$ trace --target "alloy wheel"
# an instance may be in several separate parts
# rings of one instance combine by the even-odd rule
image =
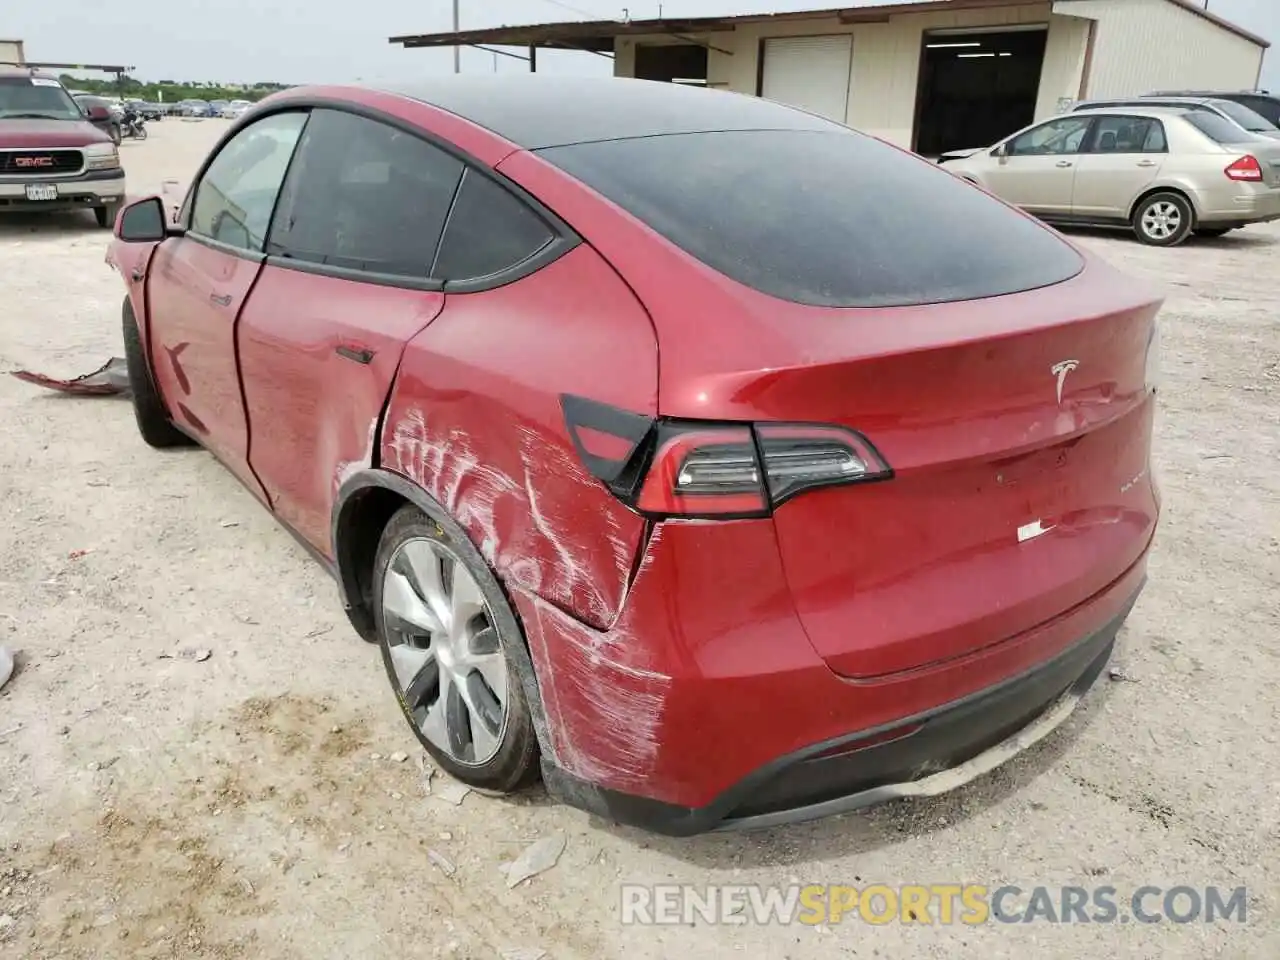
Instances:
[[[1182,226],[1182,213],[1175,204],[1167,201],[1162,201],[1152,204],[1145,210],[1141,219],[1142,229],[1150,238],[1160,241],[1168,240],[1177,234]]]
[[[506,661],[494,620],[478,583],[461,560],[446,544],[419,536],[401,543],[387,566],[382,589],[383,618],[389,654],[400,704],[425,739],[460,764],[478,767],[493,758],[501,745],[507,724],[508,681]]]

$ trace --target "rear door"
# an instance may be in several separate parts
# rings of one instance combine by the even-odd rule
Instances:
[[[306,117],[301,111],[271,115],[244,129],[222,147],[195,185],[183,217],[188,226],[185,236],[168,239],[156,249],[149,275],[149,344],[155,378],[174,419],[197,437],[261,498],[262,492],[248,464],[248,430],[239,385],[235,339],[236,321],[258,276],[264,257],[263,247],[273,207]]]
[[[1071,210],[1076,168],[1092,121],[1091,117],[1067,115],[1037,126],[1008,142],[1006,153],[995,166],[984,171],[985,185],[998,196],[1031,212],[1043,214],[1068,214]]]
[[[406,343],[437,316],[445,302],[440,283],[431,280],[431,269],[443,227],[463,172],[463,163],[425,140],[377,121],[337,110],[316,110],[302,139],[272,223],[267,263],[241,320],[239,342],[245,400],[252,437],[249,458],[279,517],[322,553],[329,554],[331,508],[338,487],[348,473],[370,462],[377,423]]]
[[[1167,140],[1163,124],[1158,119],[1135,116],[1108,115],[1099,117],[1089,137],[1086,151],[1078,158],[1073,190],[1072,214],[1101,218],[1127,218],[1134,202],[1157,178],[1168,153]]]

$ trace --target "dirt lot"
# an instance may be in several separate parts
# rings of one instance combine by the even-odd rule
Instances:
[[[1027,756],[954,796],[763,833],[671,841],[599,823],[537,795],[514,803],[470,794],[459,804],[423,792],[412,741],[387,693],[377,654],[349,631],[328,578],[206,453],[150,451],[138,439],[127,401],[64,398],[0,377],[0,498],[9,516],[0,533],[0,642],[19,652],[19,672],[0,696],[0,956],[109,958],[540,957],[562,960],[848,957],[1259,958],[1280,956],[1280,652],[1280,292],[1280,229],[1253,229],[1171,251],[1148,250],[1121,236],[1086,236],[1082,241],[1133,271],[1168,283],[1164,328],[1165,384],[1157,453],[1166,509],[1146,592],[1125,629],[1115,663],[1132,682],[1104,680],[1067,728]],[[1115,886],[1123,898],[1140,884],[1249,887],[1248,923],[932,926],[623,927],[617,885],[624,883],[949,883]],[[86,217],[0,220],[0,367],[76,375],[119,353],[120,280],[102,263],[107,236]],[[165,177],[187,177],[222,123],[153,123],[150,141],[123,145],[132,190],[155,191]],[[511,890],[501,868],[534,840],[559,834],[568,841],[556,867]]]

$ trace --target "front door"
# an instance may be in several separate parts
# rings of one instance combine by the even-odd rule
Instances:
[[[265,229],[295,144],[307,116],[301,112],[275,115],[247,128],[221,148],[192,190],[189,210],[184,211],[187,234],[164,241],[155,252],[148,288],[150,351],[156,380],[175,420],[191,432],[260,497],[264,494],[248,465],[248,429],[241,395],[236,350],[236,321],[262,266]]]
[[[1089,141],[1089,150],[1079,157],[1074,185],[1073,210],[1075,214],[1093,219],[1128,219],[1133,204],[1157,178],[1167,154],[1167,143],[1163,124],[1156,118],[1108,115],[1099,118]]]
[[[985,175],[988,188],[1001,198],[1036,214],[1070,214],[1076,169],[1091,121],[1091,117],[1067,116],[1044,123],[1021,134],[1005,144],[1005,153]]]
[[[269,257],[240,320],[240,357],[251,438],[249,460],[265,488],[279,518],[324,555],[331,555],[330,520],[337,490],[350,473],[371,463],[379,420],[407,342],[436,317],[445,303],[440,284],[430,280],[435,252],[464,168],[460,161],[417,136],[354,114],[328,109],[313,111],[283,190],[266,245]]]

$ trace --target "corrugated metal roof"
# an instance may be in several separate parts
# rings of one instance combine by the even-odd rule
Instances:
[[[882,21],[896,14],[944,10],[963,10],[1025,5],[1027,0],[870,0],[863,5],[784,12],[688,18],[668,18],[624,21],[618,20],[573,21],[496,27],[464,31],[394,36],[388,41],[409,48],[464,46],[486,44],[576,49],[600,52],[613,51],[615,38],[636,35],[662,35],[677,36],[731,31],[740,23],[780,22],[819,18],[835,18],[846,24]],[[1166,0],[1264,48],[1269,47],[1270,42],[1197,5],[1191,0]],[[1061,5],[1073,0],[1057,0]]]

